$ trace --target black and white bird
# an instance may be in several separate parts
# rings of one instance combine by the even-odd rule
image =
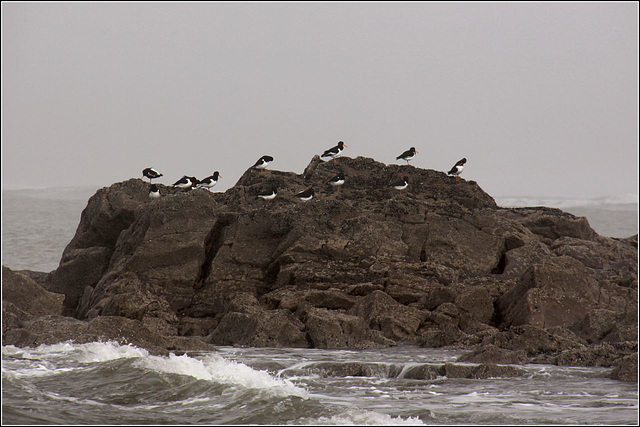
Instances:
[[[189,189],[198,184],[199,181],[194,177],[190,177],[185,175],[182,178],[174,183],[173,186],[180,188],[186,189],[189,188]]]
[[[253,168],[260,169],[265,169],[268,165],[270,163],[274,160],[272,156],[264,155],[253,165]]]
[[[142,173],[144,177],[149,178],[151,184],[151,180],[160,177],[164,175],[160,173],[159,172],[152,168],[145,168],[142,172]]]
[[[205,178],[197,183],[196,188],[205,188],[209,189],[213,187],[217,184],[218,180],[221,176],[218,171],[215,171],[212,175]]]
[[[344,184],[345,180],[344,173],[342,172],[337,175],[328,181],[329,184],[333,186],[338,188],[338,192],[340,191],[340,187]]]
[[[312,199],[315,193],[313,188],[310,188],[297,194],[294,196],[296,197],[302,201],[308,201]]]
[[[265,200],[271,200],[275,198],[277,194],[277,189],[273,188],[275,189],[260,192],[260,193],[256,196]]]
[[[336,162],[336,158],[340,157],[342,152],[347,145],[342,141],[339,141],[337,145],[325,151],[321,156],[322,159],[326,158],[326,160],[329,160],[329,158],[333,158],[335,164]]]
[[[398,190],[402,190],[406,189],[409,183],[408,177],[405,176],[404,178],[403,176],[403,180],[395,182],[391,185],[396,189]]]
[[[409,161],[413,159],[418,151],[414,148],[416,147],[411,147],[410,149],[402,153],[400,156],[396,157],[396,161],[397,160],[401,159],[407,161],[408,166],[409,165]]]
[[[156,184],[151,184],[150,188],[149,197],[149,198],[153,199],[161,197],[160,196],[160,192]]]
[[[458,180],[459,182],[459,176],[462,172],[464,168],[464,164],[467,162],[466,158],[463,158],[456,163],[448,173],[449,176],[455,176],[457,182]]]

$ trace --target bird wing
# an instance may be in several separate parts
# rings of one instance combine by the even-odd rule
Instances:
[[[408,150],[404,152],[399,156],[395,159],[402,159],[411,155],[411,150]]]
[[[339,148],[340,147],[336,146],[330,149],[326,150],[322,155],[321,157],[329,156],[337,154],[339,152]]]

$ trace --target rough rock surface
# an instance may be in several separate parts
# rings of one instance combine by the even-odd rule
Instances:
[[[189,191],[159,185],[163,197],[148,199],[148,183],[136,178],[101,189],[88,201],[75,236],[64,251],[59,268],[39,280],[47,290],[65,296],[61,310],[39,314],[27,314],[10,293],[4,292],[3,311],[9,337],[17,343],[37,342],[39,317],[48,314],[72,316],[87,328],[105,318],[134,322],[151,334],[170,339],[192,337],[208,344],[281,347],[362,348],[408,342],[430,347],[481,348],[472,357],[482,363],[537,361],[566,363],[592,352],[606,352],[608,357],[584,358],[613,366],[629,355],[634,343],[637,351],[637,238],[616,239],[600,236],[592,230],[586,219],[546,207],[503,209],[473,181],[455,180],[441,172],[408,166],[386,165],[367,158],[339,158],[337,164],[314,159],[301,175],[289,172],[250,169],[224,194],[201,189]],[[338,193],[326,182],[340,170],[347,180]],[[297,201],[292,195],[311,186],[316,191],[313,201]],[[388,185],[399,176],[409,176],[410,186],[402,192]],[[278,187],[278,196],[270,202],[256,197],[258,191]],[[48,328],[73,324],[49,319]]]

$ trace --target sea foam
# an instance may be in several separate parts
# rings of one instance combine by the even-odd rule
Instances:
[[[138,366],[159,372],[191,376],[197,379],[238,386],[250,389],[263,390],[273,395],[284,396],[295,396],[308,399],[309,395],[306,390],[293,384],[290,380],[277,378],[265,371],[258,371],[244,364],[227,360],[216,354],[209,354],[200,359],[196,359],[187,355],[177,356],[172,354],[167,357],[151,356],[143,358],[135,362]]]
[[[299,419],[295,421],[296,424],[307,425],[426,425],[423,421],[416,417],[393,417],[387,414],[372,411],[362,410],[349,410],[344,413],[328,417],[306,418]]]
[[[3,358],[8,357],[18,358],[14,363],[21,363],[20,367],[13,367],[20,376],[40,376],[64,372],[77,368],[73,365],[84,365],[90,363],[101,363],[119,359],[135,358],[134,366],[151,371],[189,376],[198,379],[250,389],[262,390],[271,395],[282,396],[296,396],[307,400],[309,396],[305,389],[297,386],[287,379],[276,378],[266,371],[258,371],[244,364],[227,360],[216,354],[209,354],[197,359],[187,355],[153,356],[146,350],[130,345],[120,345],[116,341],[77,344],[69,342],[51,345],[41,345],[35,348],[19,348],[12,346],[4,346],[2,350]],[[62,364],[66,367],[57,366]]]

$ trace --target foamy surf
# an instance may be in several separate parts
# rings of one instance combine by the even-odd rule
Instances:
[[[304,418],[297,420],[295,424],[304,425],[387,425],[391,426],[396,425],[427,425],[417,417],[393,417],[389,415],[373,411],[361,410],[349,410],[344,413],[328,417]]]
[[[136,359],[132,366],[141,369],[187,376],[216,383],[263,391],[269,395],[282,397],[287,396],[295,396],[305,399],[310,398],[306,390],[293,384],[290,380],[274,377],[266,371],[256,370],[242,363],[227,360],[216,354],[209,354],[199,359],[186,355],[152,356],[147,350],[138,348],[132,345],[121,345],[115,341],[80,344],[69,342],[52,345],[41,345],[35,348],[17,348],[13,346],[3,346],[3,360],[7,355],[19,358],[12,365],[12,374],[20,377],[52,375],[78,369],[89,364],[102,363],[120,359]],[[58,367],[62,363],[66,367]]]
[[[280,396],[295,396],[305,399],[309,398],[307,391],[300,387],[294,385],[290,380],[274,377],[266,371],[258,371],[244,364],[227,360],[216,354],[209,354],[200,359],[196,359],[186,355],[178,356],[172,354],[168,357],[150,356],[136,361],[136,365],[159,372],[190,376],[197,379],[252,389],[263,390],[271,395]]]

